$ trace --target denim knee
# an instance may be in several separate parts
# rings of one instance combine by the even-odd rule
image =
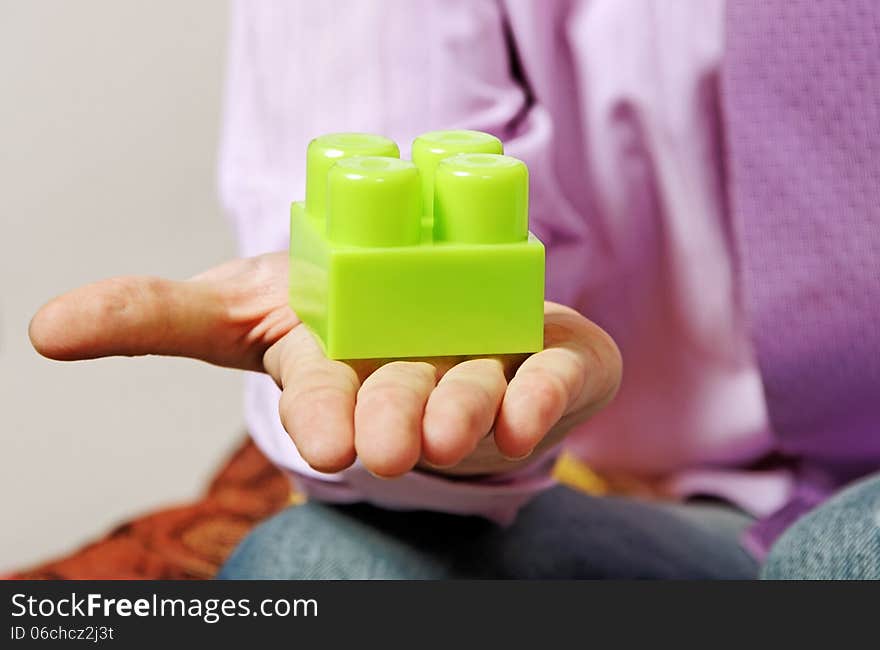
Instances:
[[[413,579],[442,577],[442,567],[415,549],[376,529],[352,514],[348,509],[313,503],[289,508],[258,526],[239,544],[218,574],[217,579],[277,579],[281,580],[364,579]]]
[[[796,522],[774,545],[762,569],[761,576],[766,579],[880,579],[880,475],[875,475],[851,486]]]

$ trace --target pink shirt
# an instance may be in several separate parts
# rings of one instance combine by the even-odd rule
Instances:
[[[304,196],[305,146],[314,135],[335,131],[369,131],[393,137],[406,157],[411,140],[422,131],[445,128],[489,130],[505,141],[506,152],[527,161],[531,174],[531,229],[547,244],[548,299],[571,305],[609,331],[621,347],[625,364],[624,384],[614,404],[570,435],[564,446],[599,471],[622,472],[650,480],[672,495],[713,494],[727,498],[758,517],[766,517],[790,504],[799,478],[790,463],[753,465],[779,449],[770,416],[748,317],[755,302],[743,297],[737,228],[730,205],[730,171],[740,161],[725,154],[730,142],[720,84],[730,19],[721,0],[690,3],[594,1],[388,0],[381,2],[236,2],[233,13],[220,178],[222,197],[235,226],[243,256],[287,248],[289,203]],[[393,508],[429,508],[509,519],[532,494],[549,485],[550,458],[543,458],[521,473],[477,481],[447,480],[415,471],[393,482],[374,478],[358,465],[333,476],[314,472],[302,459],[277,418],[278,390],[270,378],[254,374],[247,379],[246,421],[259,447],[315,498],[339,501],[367,500]]]

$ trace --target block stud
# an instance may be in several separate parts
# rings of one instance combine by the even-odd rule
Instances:
[[[345,245],[375,247],[387,247],[416,245],[420,242],[422,205],[421,187],[418,169],[413,163],[398,158],[369,156],[345,158],[333,165],[328,172],[327,195],[327,235],[332,242]]]
[[[427,217],[433,213],[434,174],[439,162],[450,156],[463,153],[480,153],[503,154],[503,145],[499,139],[487,133],[469,130],[443,130],[425,133],[414,140],[412,147],[412,160],[419,168],[422,179],[423,203]]]
[[[327,177],[330,167],[342,159],[355,156],[383,156],[399,158],[399,148],[395,142],[383,136],[364,133],[335,133],[321,136],[312,140],[308,145],[307,154],[306,197],[306,210],[310,215],[321,216],[326,215],[326,197]]]
[[[509,155],[481,154],[461,154],[444,159],[438,165],[435,173],[434,208],[434,241],[479,244],[495,244],[524,241],[528,235],[528,170],[523,162]]]

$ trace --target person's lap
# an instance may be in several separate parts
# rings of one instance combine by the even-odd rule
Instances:
[[[222,579],[398,579],[487,578],[756,578],[758,563],[741,548],[738,538],[751,519],[732,508],[712,501],[677,504],[648,502],[618,497],[591,497],[560,486],[543,494],[524,507],[514,523],[506,527],[478,518],[427,512],[396,512],[361,504],[343,506],[312,503],[289,508],[256,528],[239,546],[217,576]]]

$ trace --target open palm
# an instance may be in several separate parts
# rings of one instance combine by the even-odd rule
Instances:
[[[418,464],[440,472],[457,474],[496,473],[518,467],[534,450],[549,447],[613,398],[621,379],[621,358],[613,341],[603,330],[570,308],[545,302],[545,350],[532,355],[356,361],[349,363],[327,359],[314,337],[298,320],[287,304],[287,254],[280,252],[225,263],[184,282],[137,276],[110,279],[85,286],[53,299],[34,316],[29,331],[33,345],[42,355],[62,361],[110,356],[155,354],[190,357],[222,366],[267,372],[282,389],[279,416],[303,458],[317,471],[341,471],[359,458],[366,468],[380,477],[399,476]]]

